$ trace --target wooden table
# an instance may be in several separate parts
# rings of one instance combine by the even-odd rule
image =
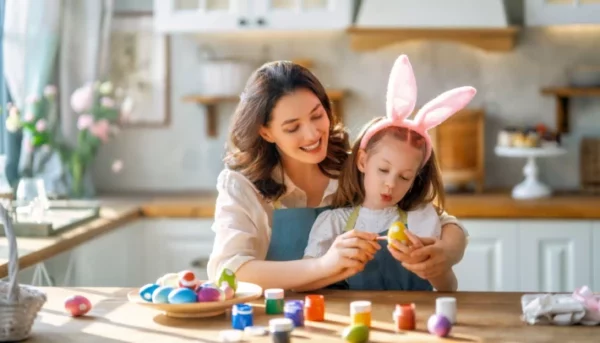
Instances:
[[[435,298],[448,294],[425,292],[356,292],[334,290],[321,292],[326,296],[326,322],[306,322],[306,327],[294,329],[292,342],[342,342],[340,334],[349,322],[349,302],[356,300],[371,300],[373,304],[373,328],[371,332],[371,342],[525,342],[592,342],[600,333],[600,327],[572,326],[568,327],[546,326],[529,326],[521,321],[520,293],[481,293],[459,292],[451,295],[457,298],[458,310],[457,323],[452,329],[450,338],[441,339],[426,332],[426,321],[434,310]],[[127,302],[126,295],[130,289],[116,288],[42,288],[48,293],[48,300],[36,319],[31,338],[28,342],[84,342],[88,343],[99,342],[107,343],[126,342],[204,342],[208,343],[219,342],[218,334],[220,330],[231,329],[231,321],[224,315],[209,319],[173,319],[151,309]],[[393,304],[412,301],[416,304],[417,330],[403,333],[395,333],[392,318]],[[78,294],[88,297],[94,306],[85,317],[72,318],[63,311],[63,301],[66,296]],[[269,319],[277,316],[265,316],[262,299],[255,302],[254,325],[267,325]],[[244,342],[272,342],[272,337],[251,338]],[[303,299],[302,294],[287,293],[285,299]]]

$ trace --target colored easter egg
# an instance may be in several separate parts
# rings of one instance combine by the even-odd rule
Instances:
[[[90,301],[86,297],[78,295],[74,295],[69,297],[65,299],[65,303],[64,304],[66,311],[70,313],[71,315],[75,317],[84,315],[90,310],[92,306]]]
[[[140,287],[139,293],[140,297],[144,300],[148,302],[152,302],[152,296],[154,291],[159,287],[161,287],[157,284],[152,283],[148,284],[147,284],[141,288]]]
[[[200,302],[212,302],[225,300],[225,295],[221,289],[217,288],[207,287],[203,287],[196,293],[197,295],[197,301]]]
[[[176,273],[168,273],[159,278],[156,283],[160,286],[170,286],[174,288],[179,287],[179,275]]]
[[[408,245],[406,246],[410,245],[410,241],[407,236],[405,232],[405,230],[407,230],[405,226],[402,222],[398,221],[393,223],[390,227],[388,231],[388,243],[390,243],[391,245],[392,240],[396,240],[403,244]]]
[[[200,288],[213,288],[217,289],[219,288],[216,283],[210,281],[206,281],[200,285]]]
[[[171,291],[168,296],[168,301],[170,304],[174,304],[193,303],[197,301],[196,293],[192,290],[188,288],[176,288]]]
[[[152,302],[155,303],[168,303],[168,297],[171,292],[174,288],[170,286],[161,286],[157,288],[156,288],[152,295]]]
[[[427,325],[429,333],[436,335],[440,337],[445,337],[450,333],[452,325],[449,319],[443,315],[437,314],[433,314],[429,319]]]
[[[235,297],[235,292],[233,288],[227,283],[223,283],[220,289],[224,294],[225,300],[229,300]]]
[[[192,271],[186,270],[185,270],[178,273],[178,283],[179,287],[184,287],[192,289],[192,290],[196,288],[198,282],[195,275]]]
[[[369,329],[366,325],[360,324],[358,325],[353,325],[345,328],[342,334],[342,339],[349,343],[363,343],[368,342],[369,338]]]
[[[218,284],[221,288],[222,287],[224,282],[228,284],[234,291],[237,291],[237,285],[238,285],[235,273],[229,269],[225,268],[222,271],[220,276],[218,280]]]

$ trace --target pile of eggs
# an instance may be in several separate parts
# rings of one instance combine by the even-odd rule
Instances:
[[[209,281],[203,282],[197,279],[195,275],[192,271],[186,270],[176,273],[168,273],[161,277],[154,283],[148,284],[140,288],[139,293],[140,297],[147,302],[169,304],[178,304],[204,302],[214,302],[228,300],[234,298],[237,288],[237,281],[234,273],[228,269],[224,269],[216,283]]]

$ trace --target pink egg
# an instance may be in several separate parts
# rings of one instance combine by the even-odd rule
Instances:
[[[70,313],[71,315],[75,317],[84,315],[90,310],[92,306],[90,301],[86,297],[78,295],[74,295],[65,299],[65,307],[66,311]]]
[[[207,287],[202,287],[197,293],[197,298],[198,302],[208,302],[221,301],[225,299],[225,295],[222,290],[221,290],[217,288]]]
[[[235,292],[234,289],[229,285],[230,284],[224,283],[221,288],[221,290],[224,294],[225,296],[225,300],[227,300],[231,299],[235,296]]]

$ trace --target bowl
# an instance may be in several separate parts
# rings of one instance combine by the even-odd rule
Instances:
[[[255,300],[262,296],[262,288],[255,284],[244,282],[238,282],[238,286],[234,298],[228,300],[211,302],[202,302],[179,304],[174,304],[156,303],[148,302],[141,298],[139,294],[139,289],[135,289],[127,293],[128,300],[133,303],[163,312],[166,316],[176,318],[202,318],[218,316],[224,313],[235,304],[243,303]]]

